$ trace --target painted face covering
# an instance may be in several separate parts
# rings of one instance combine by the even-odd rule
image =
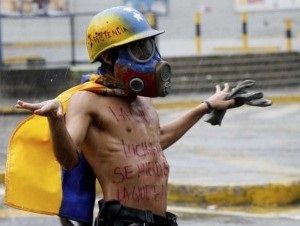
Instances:
[[[118,54],[118,58],[115,63],[114,68],[114,72],[115,76],[123,85],[125,90],[129,92],[134,93],[138,95],[150,97],[163,97],[170,93],[170,86],[171,68],[169,64],[162,59],[155,45],[155,42],[152,38],[148,38],[125,45],[124,47],[119,49]]]

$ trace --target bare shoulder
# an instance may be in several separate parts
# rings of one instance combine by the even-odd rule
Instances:
[[[100,98],[101,100],[100,96],[92,92],[86,91],[79,91],[72,95],[72,96],[68,105],[68,111],[72,111],[83,112],[83,111],[88,112],[92,112],[95,105],[95,101],[99,101]]]

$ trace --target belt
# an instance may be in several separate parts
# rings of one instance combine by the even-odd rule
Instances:
[[[173,213],[167,212],[165,217],[155,214],[150,211],[146,211],[128,207],[121,205],[119,201],[115,200],[109,201],[100,200],[98,203],[99,207],[99,211],[98,220],[109,221],[116,221],[123,220],[128,223],[130,222],[135,223],[140,223],[136,225],[151,225],[172,226],[177,226],[176,222],[177,218]],[[129,223],[125,225],[130,225]]]

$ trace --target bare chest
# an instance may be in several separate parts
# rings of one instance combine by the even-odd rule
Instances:
[[[143,100],[138,100],[129,103],[121,100],[112,98],[108,101],[104,102],[97,112],[87,134],[86,143],[88,147],[89,156],[93,156],[92,160],[97,161],[96,166],[100,162],[109,163],[108,169],[113,165],[116,166],[122,165],[124,169],[131,172],[131,167],[124,168],[126,166],[132,165],[138,162],[142,163],[139,168],[146,168],[143,166],[152,163],[164,161],[164,157],[160,145],[160,135],[159,122],[157,114],[153,107]],[[137,173],[137,167],[135,167],[134,173]]]
[[[106,102],[99,112],[96,118],[96,125],[98,125],[100,130],[108,133],[117,138],[122,138],[127,140],[140,141],[137,143],[142,143],[147,140],[159,139],[159,122],[157,114],[155,110],[151,104],[147,102],[137,98],[137,101],[129,102],[117,100]]]
[[[155,110],[150,103],[141,99],[129,103],[115,98],[109,98],[98,107],[91,126],[88,131],[85,143],[85,153],[86,157],[93,169],[102,188],[105,199],[115,199],[119,200],[123,203],[133,207],[150,209],[158,213],[163,213],[166,207],[167,181],[169,173],[169,166],[160,145],[160,130],[158,117]]]

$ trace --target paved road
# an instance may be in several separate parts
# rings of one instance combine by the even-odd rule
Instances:
[[[248,184],[287,180],[299,180],[300,160],[299,152],[300,142],[300,104],[279,104],[265,109],[249,107],[230,110],[225,117],[221,127],[212,127],[203,121],[197,124],[185,137],[166,152],[171,166],[171,172],[170,181],[177,183],[218,185],[241,183]],[[217,216],[204,214],[199,218],[180,219],[180,226],[208,225],[213,226],[240,226],[263,226],[267,225],[278,226],[300,226],[300,214],[292,217],[273,217],[233,216],[229,215]],[[54,226],[59,224],[55,217],[40,217],[40,215],[25,215],[14,212],[7,215],[7,211],[0,207],[0,225],[6,226],[17,225],[49,225]],[[14,127],[24,116],[0,116],[0,132],[0,169],[3,169],[6,156],[6,149],[8,138]],[[162,123],[173,120],[183,114],[186,110],[165,110],[158,111]]]
[[[203,121],[195,125],[181,140],[166,151],[166,154],[171,166],[171,170],[170,181],[174,183],[210,185],[247,184],[262,184],[271,182],[294,181],[299,181],[300,177],[300,155],[299,151],[300,143],[300,105],[296,103],[294,104],[279,104],[266,108],[244,107],[228,111],[224,119],[221,127],[217,126],[213,127]],[[12,132],[15,125],[25,116],[0,116],[0,171],[3,170],[6,158],[6,148],[9,136]],[[187,110],[175,110],[165,109],[159,111],[160,119],[162,123],[168,122],[182,115]]]
[[[293,219],[277,217],[267,218],[269,217],[258,217],[236,216],[230,216],[204,215],[197,218],[182,219],[182,218],[178,220],[179,226],[300,226],[300,219]],[[59,226],[60,224],[56,217],[51,217],[29,216],[17,216],[19,217],[4,218],[0,217],[0,225],[3,226],[33,226],[31,225],[38,226]]]
[[[256,213],[252,211],[235,210],[235,211],[223,209],[216,209],[208,207],[207,209],[191,207],[169,206],[169,211],[176,213],[179,217],[179,221],[178,219],[179,226],[267,226],[300,226],[300,206],[293,209],[279,209],[268,212],[260,213]],[[3,226],[55,226],[59,226],[60,222],[56,216],[49,216],[30,213],[9,208],[3,205],[3,188],[0,187],[0,225]]]
[[[239,109],[233,109],[226,114],[221,127],[217,126],[213,127],[204,122],[199,123],[186,134],[184,138],[170,148],[166,153],[172,167],[170,180],[177,183],[190,184],[213,185],[236,184],[262,184],[272,182],[278,182],[289,180],[296,181],[300,179],[300,155],[299,151],[300,143],[300,106],[297,102],[296,104],[280,104],[267,108],[243,107]],[[183,112],[173,111],[161,111],[160,116],[162,123],[175,119],[180,116]]]

